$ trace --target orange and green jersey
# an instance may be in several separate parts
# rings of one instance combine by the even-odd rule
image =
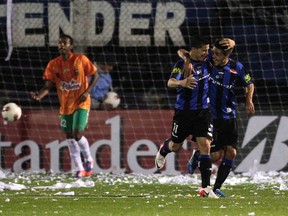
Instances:
[[[76,102],[80,95],[89,87],[88,77],[97,72],[97,70],[93,63],[83,54],[79,54],[71,53],[70,57],[65,61],[63,60],[61,56],[51,60],[48,64],[43,75],[43,79],[52,81],[56,86],[58,96],[60,104],[60,114],[68,115],[73,113],[76,109],[81,108],[85,109],[90,110],[90,102],[91,104],[90,94],[85,102],[79,103]]]

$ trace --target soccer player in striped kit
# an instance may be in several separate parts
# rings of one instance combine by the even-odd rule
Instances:
[[[234,49],[229,49],[225,44],[219,43],[224,39],[219,38],[214,42],[211,55],[210,63],[207,69],[210,73],[209,82],[209,94],[211,106],[211,110],[213,119],[213,141],[211,145],[211,153],[212,163],[222,159],[217,174],[217,177],[213,189],[215,194],[219,197],[225,197],[224,193],[220,189],[227,178],[233,166],[237,152],[238,132],[238,128],[236,116],[236,98],[234,92],[236,84],[241,83],[241,85],[245,87],[246,91],[246,98],[245,109],[248,116],[252,116],[255,112],[253,101],[254,85],[251,78],[250,73],[246,71],[241,63],[237,62],[230,58],[230,55]],[[195,150],[188,164],[188,169],[189,173],[193,173],[198,166],[200,152]],[[222,157],[222,151],[224,151],[224,156]]]
[[[163,168],[167,154],[178,151],[182,148],[183,142],[189,135],[193,134],[196,138],[201,155],[200,158],[200,167],[203,191],[206,197],[214,198],[218,198],[214,193],[210,185],[211,170],[212,164],[210,154],[210,146],[212,138],[212,121],[208,98],[209,76],[209,72],[207,69],[207,62],[205,60],[207,56],[209,48],[209,41],[202,36],[195,36],[190,40],[192,41],[190,55],[194,69],[194,73],[187,76],[184,75],[184,61],[181,59],[175,64],[167,84],[169,88],[177,88],[177,96],[175,106],[175,112],[173,118],[171,135],[161,146],[155,158],[155,164],[158,169]]]

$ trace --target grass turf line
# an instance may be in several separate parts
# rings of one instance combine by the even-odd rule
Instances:
[[[135,182],[124,177],[126,181],[109,181],[109,175],[104,181],[99,179],[100,175],[95,175],[90,179],[95,183],[95,187],[87,188],[47,189],[33,189],[34,186],[44,185],[51,186],[58,182],[73,182],[75,179],[68,177],[51,178],[43,176],[25,179],[17,183],[26,185],[28,189],[18,191],[8,190],[1,191],[0,202],[0,215],[21,215],[25,216],[38,215],[75,215],[79,216],[100,215],[162,215],[214,215],[212,216],[223,215],[287,215],[288,192],[279,190],[279,184],[251,184],[247,183],[234,186],[227,185],[223,188],[223,192],[230,197],[215,199],[202,198],[198,196],[198,185],[162,184],[155,182],[143,183]],[[74,191],[74,195],[55,195],[60,192],[65,193]],[[12,179],[1,179],[0,182],[11,182]]]

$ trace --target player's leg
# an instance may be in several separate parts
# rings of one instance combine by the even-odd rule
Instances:
[[[199,160],[199,166],[201,177],[202,182],[201,184],[202,188],[199,191],[200,196],[205,197],[214,198],[218,198],[218,196],[216,196],[211,186],[210,182],[212,166],[212,163],[210,155],[210,146],[211,140],[205,137],[197,137],[197,141],[199,150],[200,151]]]
[[[217,190],[221,192],[223,196],[222,197],[225,195],[219,190],[227,178],[233,167],[235,158],[236,158],[237,152],[238,129],[238,128],[236,119],[231,119],[229,120],[223,120],[223,122],[218,126],[222,128],[221,129],[218,134],[217,143],[221,143],[222,147],[224,151],[224,156],[218,170],[216,180],[214,186],[214,190],[217,195]],[[212,153],[216,150],[211,149]],[[216,126],[214,125],[214,127],[218,127]]]
[[[232,169],[234,164],[234,160],[236,156],[236,150],[233,146],[229,145],[226,145],[224,148],[224,158],[223,158],[218,170],[217,175],[217,177],[214,186],[214,190],[220,189],[223,183],[224,183]]]
[[[69,115],[61,115],[61,129],[66,135],[66,140],[68,144],[68,148],[69,150],[70,156],[74,164],[75,168],[75,176],[77,177],[81,177],[85,175],[84,169],[81,158],[80,149],[76,140],[74,139],[72,131],[73,119],[73,114]]]
[[[202,183],[201,185],[202,187],[199,192],[200,196],[214,198],[218,198],[214,193],[210,185],[211,172],[212,168],[212,163],[210,153],[210,144],[211,146],[213,128],[210,110],[203,110],[197,114],[197,118],[195,120],[195,125],[194,129],[192,133],[196,138],[196,139],[200,153],[199,158],[199,166],[201,177]]]
[[[191,156],[187,164],[188,173],[191,174],[193,174],[198,167],[199,165],[199,160],[200,152],[198,148],[193,148],[193,151]],[[193,136],[191,140],[192,144],[192,145],[197,146],[197,144],[195,136]]]
[[[173,119],[171,132],[171,136],[170,138],[165,140],[161,145],[156,155],[155,160],[155,165],[157,169],[161,169],[165,166],[166,157],[169,153],[178,151],[182,148],[183,142],[185,139],[189,134],[190,122],[188,118],[189,118],[189,113],[182,111],[176,110]]]
[[[211,175],[212,163],[210,153],[210,146],[211,140],[205,137],[197,137],[196,140],[197,138],[198,147],[200,152],[199,159],[199,166],[201,175],[202,183],[202,188],[204,188],[208,186],[210,186],[210,179]]]
[[[166,161],[166,157],[169,153],[173,152],[177,152],[178,151],[182,148],[183,142],[179,143],[174,143],[170,138],[166,140],[165,141],[160,147],[156,155],[155,160],[155,165],[157,168],[158,169],[162,169],[164,166]]]
[[[85,166],[84,167],[86,172],[85,176],[89,176],[93,173],[94,163],[93,158],[92,158],[89,144],[87,139],[84,135],[84,132],[87,127],[88,121],[89,111],[85,109],[78,109],[74,112],[73,119],[73,126],[72,131],[73,129],[73,135],[75,139],[78,143],[80,150],[84,157],[85,162]]]

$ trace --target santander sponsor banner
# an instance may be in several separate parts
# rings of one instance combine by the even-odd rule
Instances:
[[[95,161],[95,172],[129,173],[131,172],[151,174],[157,171],[154,164],[154,159],[160,145],[170,135],[171,125],[171,121],[173,114],[173,110],[118,110],[116,111],[91,111],[89,119],[89,128],[84,132],[90,143],[90,148]],[[23,116],[20,121],[8,124],[1,124],[0,129],[1,134],[0,149],[1,169],[7,171],[21,172],[28,171],[37,171],[70,172],[73,167],[70,158],[64,134],[60,130],[60,120],[57,110],[23,110]],[[288,153],[288,136],[286,130],[288,126],[288,117],[284,116],[255,116],[245,122],[244,120],[240,125],[246,124],[240,127],[239,152],[236,161],[235,172],[247,172],[253,167],[263,171],[280,170],[287,171]],[[191,154],[192,144],[188,138],[184,143],[183,147],[177,154],[172,153],[168,155],[165,168],[161,173],[172,174],[187,173],[186,164]]]
[[[154,164],[154,158],[160,145],[170,134],[171,122],[173,111],[169,110],[123,110],[119,111],[91,111],[89,118],[89,126],[85,133],[85,135],[89,141],[92,154],[95,160],[95,172],[111,172],[115,173],[126,172],[153,173],[157,171]],[[44,110],[23,110],[23,116],[20,121],[5,125],[1,124],[1,138],[0,147],[1,169],[8,171],[22,172],[25,171],[40,171],[67,172],[71,170],[73,165],[71,162],[64,134],[60,131],[60,119],[58,116],[58,111]],[[185,142],[181,151],[177,155],[181,160],[175,164],[176,158],[176,154],[169,154],[165,173],[178,173],[182,170],[186,170],[186,164],[192,149],[188,150],[187,142]]]

